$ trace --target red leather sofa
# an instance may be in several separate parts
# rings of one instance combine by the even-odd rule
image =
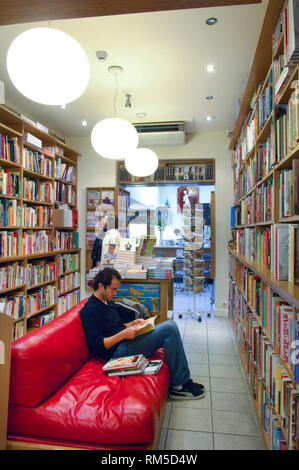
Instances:
[[[80,311],[87,299],[46,325],[15,341],[12,346],[9,413],[8,422],[8,448],[14,449],[31,448],[55,448],[108,449],[144,449],[155,448],[157,442],[166,402],[169,382],[169,370],[165,361],[157,375],[121,377],[108,377],[101,371],[105,361],[90,356],[80,318]],[[155,353],[155,358],[164,358],[164,352],[162,348]]]

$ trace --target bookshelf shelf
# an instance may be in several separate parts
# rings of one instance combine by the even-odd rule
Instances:
[[[40,173],[29,170],[25,168],[23,168],[23,174],[37,178],[42,180],[53,181],[53,177],[48,176],[40,174]]]
[[[56,303],[52,304],[43,308],[32,313],[28,314],[25,315],[25,318],[28,319],[39,314],[44,312],[50,309],[54,309],[56,307]]]
[[[229,250],[229,253],[236,258],[245,266],[250,269],[266,283],[273,291],[277,293],[289,303],[299,309],[299,287],[286,281],[277,281],[275,277],[271,272],[263,266],[253,262],[240,255],[233,250]]]
[[[26,288],[26,284],[22,284],[20,285],[19,285],[9,288],[1,290],[0,291],[0,295],[3,295],[12,291],[25,289]]]
[[[2,123],[0,123],[0,132],[3,133],[9,137],[18,137],[22,138],[24,136],[20,132]]]
[[[70,210],[77,211],[77,170],[79,153],[71,148],[60,139],[50,133],[43,126],[15,113],[4,106],[0,104],[0,133],[10,139],[9,146],[4,158],[0,158],[0,167],[9,170],[7,179],[12,185],[20,182],[20,196],[0,195],[0,201],[3,209],[0,229],[4,242],[1,246],[8,247],[13,246],[13,251],[6,251],[14,256],[0,256],[0,267],[2,275],[6,276],[6,271],[12,275],[18,274],[18,281],[26,279],[26,270],[35,270],[45,269],[44,273],[55,278],[32,286],[24,284],[0,291],[3,300],[8,303],[14,300],[17,310],[17,316],[20,306],[32,295],[39,291],[44,292],[55,293],[56,302],[34,313],[26,314],[14,321],[14,340],[30,331],[27,324],[27,319],[52,309],[55,317],[64,311],[65,303],[58,300],[58,287],[59,279],[57,275],[62,256],[67,255],[78,254],[76,261],[80,265],[76,271],[80,273],[81,248],[61,249],[54,250],[56,246],[67,247],[77,243],[77,236],[73,227],[56,227],[52,224],[50,217],[54,218],[55,202],[55,188],[60,184],[71,185],[73,197],[71,204],[57,201],[57,203],[70,206]],[[55,178],[55,174],[64,175],[61,162],[76,169],[76,177],[73,183],[64,179]],[[35,157],[32,152],[44,155],[44,163],[53,169],[43,170],[46,175],[35,170],[40,167],[30,165]],[[23,215],[25,215],[25,223],[29,224],[27,217],[35,216],[39,226],[20,226]],[[48,251],[24,254],[28,249],[36,251],[39,246],[44,248],[48,247]],[[49,194],[54,193],[53,200],[41,201],[39,195],[44,193],[46,200]],[[17,226],[5,225],[7,221],[16,222]],[[75,172],[67,168],[67,177]],[[41,192],[35,185],[37,181],[41,186]],[[64,231],[69,234],[66,238],[60,232]],[[24,192],[25,177],[28,184]],[[34,138],[40,139],[41,143],[35,142]],[[44,275],[35,279],[45,279]],[[8,160],[7,158],[18,161],[18,163]],[[80,297],[80,285],[77,289]],[[21,219],[15,218],[20,213]],[[63,198],[58,193],[56,197]],[[10,217],[4,217],[7,212]],[[25,195],[33,198],[26,199]]]
[[[267,120],[263,128],[260,132],[256,140],[256,145],[264,143],[267,137],[268,137],[271,130],[271,128],[273,117],[273,110],[267,119]]]
[[[72,288],[64,292],[60,293],[58,293],[58,297],[61,297],[67,294],[79,289],[81,287],[79,286]]]
[[[278,105],[282,104],[286,104],[291,96],[291,95],[294,90],[292,86],[292,82],[296,79],[298,75],[299,65],[296,65],[296,66],[289,79],[282,90],[278,96],[276,101]]]
[[[35,289],[49,284],[55,283],[57,282],[57,278],[53,280],[49,280],[42,283],[30,286],[27,286],[27,291]]]
[[[0,166],[4,166],[4,167],[16,169],[20,170],[21,169],[21,165],[12,161],[2,158],[0,158]]]

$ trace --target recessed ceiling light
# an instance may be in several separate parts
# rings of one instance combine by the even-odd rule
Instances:
[[[209,121],[211,121],[215,119],[215,116],[207,116],[206,120]]]
[[[212,96],[207,96],[206,99],[208,100],[212,100],[215,98]]]
[[[210,65],[207,66],[206,70],[209,72],[214,72],[216,68],[215,65],[210,64]]]
[[[210,26],[214,25],[218,22],[217,18],[213,17],[211,17],[206,20],[206,24]]]
[[[87,121],[85,120],[82,121],[82,126],[86,127],[87,125]]]
[[[138,112],[137,114],[136,112],[136,116],[140,118],[142,118],[146,117],[147,113],[142,112]]]

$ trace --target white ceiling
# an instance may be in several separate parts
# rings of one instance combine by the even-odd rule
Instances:
[[[107,70],[110,65],[121,65],[125,71],[119,76],[119,89],[117,103],[117,116],[133,122],[141,122],[135,113],[146,112],[145,122],[183,120],[188,122],[188,127],[195,131],[212,130],[225,130],[233,127],[237,102],[250,67],[268,1],[263,0],[262,4],[241,6],[193,9],[112,16],[51,22],[51,27],[62,30],[77,39],[87,53],[91,74],[88,86],[82,96],[63,110],[59,107],[39,105],[23,97],[13,86],[7,74],[6,57],[8,47],[16,35],[31,27],[48,26],[47,22],[0,27],[0,79],[6,83],[6,103],[18,111],[33,117],[66,137],[89,136],[94,125],[101,119],[113,116],[114,78]],[[29,67],[30,55],[28,50],[28,70],[23,73],[38,73],[42,77],[48,70],[39,70],[38,64]],[[94,53],[98,50],[106,50],[109,58],[104,62],[99,62]],[[204,21],[211,16],[218,17],[217,26],[207,26]],[[124,106],[126,93],[132,94],[132,107],[128,109]],[[215,64],[216,70],[212,75],[205,71],[205,67],[210,63]],[[208,124],[205,119],[209,113],[217,118]],[[86,128],[80,124],[84,118],[88,123]],[[215,96],[213,101],[205,100],[208,95]],[[49,63],[49,68],[56,65]]]

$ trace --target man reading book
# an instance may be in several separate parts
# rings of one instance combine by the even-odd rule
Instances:
[[[175,321],[169,320],[158,324],[154,330],[142,335],[138,335],[140,326],[145,321],[141,319],[135,319],[135,311],[129,308],[112,301],[120,285],[121,277],[117,270],[110,268],[105,268],[96,275],[92,285],[94,292],[80,312],[82,325],[85,333],[88,347],[92,355],[101,357],[107,360],[120,357],[141,354],[147,357],[151,356],[158,348],[163,347],[166,355],[166,359],[170,372],[170,383],[169,396],[173,399],[198,399],[204,397],[204,386],[193,382],[191,378],[187,360],[179,331]]]

